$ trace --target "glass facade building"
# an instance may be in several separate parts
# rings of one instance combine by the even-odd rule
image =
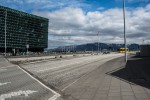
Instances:
[[[41,52],[45,49],[43,48],[47,48],[48,44],[48,24],[49,20],[46,18],[41,17],[23,12],[12,9],[6,7],[0,6],[0,52],[4,52],[5,50],[5,38],[6,40],[7,53],[8,52],[10,52],[15,49],[16,50],[21,52],[25,52],[27,50],[27,46],[28,44],[29,48],[28,50],[34,52]],[[6,32],[6,38],[5,36],[5,30]]]

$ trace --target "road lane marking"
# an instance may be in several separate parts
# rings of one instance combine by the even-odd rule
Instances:
[[[20,90],[16,92],[12,92],[5,94],[0,95],[0,100],[3,100],[8,99],[12,97],[19,96],[23,94],[24,94],[25,97],[28,97],[29,94],[32,94],[38,91],[28,90],[24,91]]]
[[[0,68],[0,72],[2,72],[8,69]]]
[[[0,86],[9,84],[10,83],[12,82],[6,82],[4,83],[0,83]]]
[[[11,66],[1,67],[1,69],[11,68],[12,67],[16,67],[16,65],[9,65]]]
[[[33,79],[43,86],[44,87],[53,93],[55,94],[50,98],[47,100],[55,100],[59,97],[61,96],[61,95],[47,86],[37,79],[31,75],[26,71],[24,69],[17,65],[17,67],[27,74],[28,75]]]
[[[0,68],[0,72],[6,71],[8,69],[6,68],[17,67],[15,65],[11,65],[11,66],[2,67]]]
[[[47,100],[56,100],[58,97],[58,95],[55,95],[50,98]]]
[[[9,62],[7,58],[4,58],[6,62]]]

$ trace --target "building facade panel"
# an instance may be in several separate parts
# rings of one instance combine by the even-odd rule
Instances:
[[[43,51],[45,47],[46,48],[47,48],[48,42],[48,19],[33,15],[19,11],[15,10],[5,7],[0,6],[0,45],[1,51],[4,50],[5,44],[5,20],[6,22],[6,38],[7,42],[6,43],[7,47],[7,51],[11,51],[13,49],[17,49],[21,51],[26,49],[26,45],[29,45],[29,50],[32,51],[38,52],[39,51]]]

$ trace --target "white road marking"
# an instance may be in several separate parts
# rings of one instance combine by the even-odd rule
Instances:
[[[2,72],[8,69],[0,68],[0,72]]]
[[[15,65],[9,65],[11,66],[2,67],[0,68],[0,72],[2,72],[7,70],[7,68],[16,67]]]
[[[4,100],[12,97],[19,96],[23,94],[24,94],[25,98],[26,97],[30,94],[37,92],[38,91],[28,90],[24,91],[20,90],[16,92],[13,92],[5,94],[0,95],[0,100]]]
[[[57,95],[55,95],[50,98],[47,100],[55,100],[60,96]]]
[[[26,71],[19,66],[18,65],[16,66],[28,75],[33,79],[39,83],[44,87],[50,91],[55,94],[55,95],[48,99],[49,100],[55,100],[59,97],[61,96],[61,95],[47,86],[41,82],[37,79],[35,78]]]
[[[16,67],[16,65],[9,65],[11,66],[2,67],[0,68],[4,69],[12,67]]]
[[[67,88],[71,86],[75,83],[80,79],[86,75],[87,74],[84,75],[73,82],[65,87],[60,91],[63,91],[67,89]]]
[[[7,58],[4,58],[6,62],[9,62]]]
[[[12,82],[6,82],[4,83],[0,83],[0,86],[9,84],[10,83]]]

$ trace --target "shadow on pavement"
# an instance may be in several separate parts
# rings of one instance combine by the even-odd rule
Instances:
[[[142,86],[150,89],[150,57],[145,57],[141,58],[135,57],[131,57],[133,58],[130,58],[127,62],[125,67],[121,67],[117,69],[111,71],[105,74],[108,74],[114,77],[118,78],[131,84],[134,84]]]

